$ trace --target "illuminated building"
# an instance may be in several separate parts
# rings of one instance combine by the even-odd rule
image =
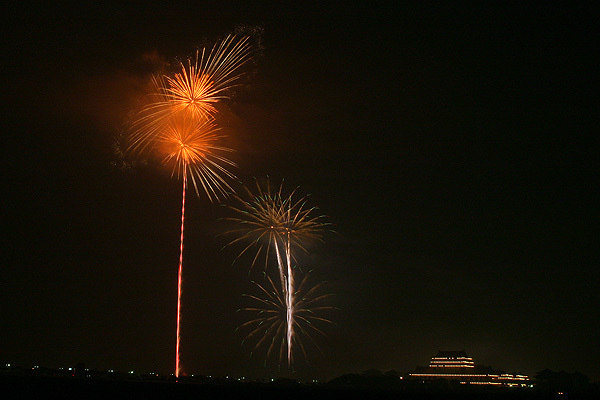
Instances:
[[[502,371],[494,370],[488,366],[476,365],[471,357],[464,351],[440,351],[433,357],[427,367],[417,367],[414,372],[409,374],[411,377],[423,380],[445,379],[458,381],[462,384],[487,385],[494,385],[516,387],[523,387],[530,386],[529,376],[520,374],[509,374]]]

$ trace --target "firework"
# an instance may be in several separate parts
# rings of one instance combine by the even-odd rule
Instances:
[[[251,267],[256,263],[262,253],[265,257],[265,270],[267,269],[270,253],[274,251],[277,262],[281,288],[281,296],[285,305],[286,313],[285,333],[287,348],[287,358],[290,368],[292,360],[292,347],[294,342],[295,328],[294,318],[296,305],[294,300],[295,286],[292,262],[296,260],[292,253],[292,247],[306,251],[305,243],[309,240],[320,239],[327,223],[322,222],[323,216],[315,214],[316,207],[307,207],[307,197],[303,197],[298,200],[294,200],[294,191],[288,196],[282,196],[282,184],[277,190],[273,191],[268,181],[265,189],[256,181],[257,190],[255,194],[246,187],[246,193],[252,200],[246,201],[240,196],[235,196],[241,206],[231,207],[237,216],[226,219],[235,223],[239,226],[229,232],[239,236],[228,245],[246,241],[250,243],[239,253],[238,258],[252,248],[256,248]]]
[[[190,117],[194,119],[205,120],[215,116],[217,112],[215,106],[219,101],[228,98],[227,91],[236,86],[243,75],[242,67],[250,58],[250,45],[248,37],[238,37],[230,35],[210,50],[203,49],[196,52],[195,58],[189,58],[186,62],[179,65],[180,70],[172,75],[162,75],[154,76],[152,80],[153,87],[149,103],[139,113],[133,125],[130,144],[130,149],[140,151],[153,143],[174,115]]]
[[[180,63],[180,70],[172,75],[158,75],[153,78],[153,91],[150,103],[139,112],[131,128],[129,139],[129,150],[136,153],[155,152],[161,153],[166,164],[173,164],[173,175],[183,178],[182,197],[179,265],[178,272],[176,360],[175,376],[179,378],[180,368],[180,328],[182,273],[184,238],[186,189],[189,176],[198,196],[202,190],[207,195],[210,201],[218,200],[233,189],[226,181],[235,178],[229,169],[236,165],[223,155],[231,150],[218,144],[221,136],[215,123],[216,103],[227,98],[227,91],[236,85],[243,74],[242,67],[249,59],[250,55],[249,37],[229,36],[210,50],[197,51],[194,59],[188,59],[186,63]]]
[[[306,252],[306,242],[320,240],[328,224],[323,221],[325,217],[321,215],[315,215],[318,207],[307,207],[308,195],[297,200],[293,198],[297,189],[287,196],[282,195],[283,183],[275,191],[268,180],[264,188],[257,180],[255,193],[247,187],[243,187],[244,195],[234,195],[233,197],[239,206],[229,206],[236,216],[225,219],[234,223],[237,227],[227,232],[237,237],[227,245],[246,242],[248,243],[239,254],[235,260],[256,247],[256,252],[250,267],[254,266],[263,253],[265,257],[265,268],[266,270],[272,247],[277,249],[287,247],[286,242]],[[275,250],[276,256],[281,257],[281,252]],[[291,253],[286,251],[286,259]]]
[[[173,174],[186,180],[188,174],[199,197],[201,188],[211,201],[218,200],[233,190],[227,181],[236,178],[229,169],[236,166],[234,162],[226,158],[225,154],[234,150],[217,145],[223,136],[219,134],[219,128],[212,119],[204,120],[198,120],[185,117],[181,118],[173,118],[170,124],[165,127],[162,133],[158,136],[157,147],[158,151],[165,154],[163,161],[166,164],[173,164]]]
[[[327,300],[333,295],[324,292],[325,281],[312,285],[309,278],[311,270],[300,279],[295,279],[301,283],[291,295],[293,310],[290,316],[287,294],[265,273],[264,285],[254,281],[252,282],[259,294],[255,295],[248,294],[244,295],[254,301],[255,306],[243,308],[237,311],[252,313],[251,319],[239,326],[237,330],[248,331],[244,341],[255,341],[252,352],[266,346],[267,359],[277,352],[280,363],[284,357],[289,339],[287,333],[290,319],[295,333],[292,338],[293,342],[301,351],[305,358],[307,358],[306,345],[307,340],[315,343],[314,334],[325,335],[320,327],[333,322],[320,314],[337,309],[327,304]],[[295,269],[294,274],[299,275],[299,270]]]
[[[184,235],[185,213],[185,203],[188,174],[192,181],[195,191],[199,196],[199,185],[211,201],[226,193],[226,189],[232,189],[224,178],[234,178],[233,174],[226,167],[236,165],[220,154],[224,152],[228,152],[232,150],[216,144],[220,137],[217,133],[218,129],[212,120],[200,121],[185,117],[173,119],[158,138],[158,149],[167,153],[163,160],[166,164],[173,163],[173,175],[177,174],[183,180],[180,241],[180,252],[178,274],[177,327],[176,358],[176,376],[179,377],[180,351],[180,335],[181,293]]]

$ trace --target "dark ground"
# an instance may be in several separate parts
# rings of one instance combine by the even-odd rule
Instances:
[[[325,385],[242,383],[178,383],[170,381],[112,380],[56,377],[0,376],[0,392],[3,398],[55,398],[68,399],[93,398],[116,399],[123,398],[200,399],[240,398],[283,399],[329,399],[333,398],[354,399],[516,399],[594,398],[580,394],[574,396],[545,393],[533,389],[479,388],[466,388],[459,391],[453,390],[449,391],[431,386],[419,388],[389,388],[345,387]]]

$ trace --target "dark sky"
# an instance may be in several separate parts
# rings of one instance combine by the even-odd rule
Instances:
[[[535,4],[417,6],[413,3],[390,6],[338,4],[290,7],[198,1],[157,5],[130,2],[114,7],[66,2],[56,6],[13,5],[3,10],[2,91],[3,242],[0,286],[0,362],[59,367],[84,362],[89,368],[171,372],[174,368],[176,293],[181,185],[166,169],[139,166],[127,172],[111,165],[118,159],[111,144],[124,127],[151,69],[143,57],[153,54],[166,60],[186,57],[196,46],[211,43],[240,27],[253,28],[256,56],[244,83],[224,105],[220,122],[236,150],[237,175],[244,183],[266,176],[311,197],[335,228],[305,261],[333,295],[330,300],[339,310],[328,315],[335,322],[308,352],[310,367],[299,357],[295,377],[329,378],[370,368],[405,371],[424,364],[439,350],[465,350],[479,363],[531,374],[546,368],[580,372],[600,380],[600,313],[598,241],[598,92],[592,81],[598,44],[594,13],[582,6]],[[225,209],[203,198],[188,197],[182,333],[182,364],[186,373],[262,377],[284,374],[259,351],[252,356],[235,328],[245,320],[236,310],[249,304],[242,294],[252,291],[246,260],[233,264],[237,249],[222,249]]]

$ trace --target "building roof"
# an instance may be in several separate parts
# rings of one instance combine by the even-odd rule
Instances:
[[[435,357],[468,357],[468,356],[464,350],[460,351],[438,351],[438,352]]]

